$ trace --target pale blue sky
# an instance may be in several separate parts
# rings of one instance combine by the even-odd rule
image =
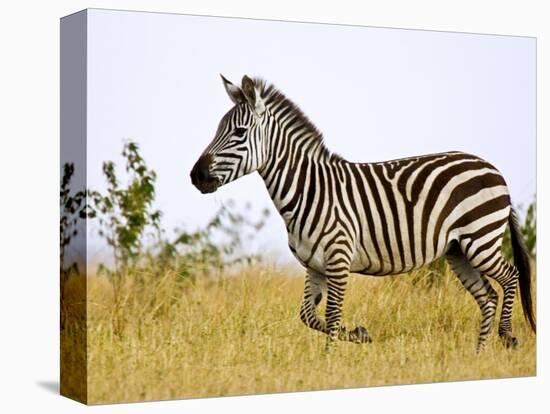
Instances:
[[[212,138],[221,117],[232,106],[219,79],[219,72],[237,84],[245,74],[265,78],[298,104],[324,135],[329,148],[352,161],[375,161],[449,150],[461,150],[482,156],[500,169],[507,181],[515,204],[531,202],[536,187],[535,118],[535,39],[515,37],[265,21],[90,9],[88,19],[88,182],[93,189],[103,189],[101,163],[108,158],[121,164],[120,153],[124,139],[130,138],[138,142],[148,163],[158,174],[157,205],[164,213],[163,222],[167,229],[184,226],[189,229],[203,226],[225,200],[234,199],[242,205],[250,201],[258,210],[269,206],[273,215],[253,249],[265,251],[284,262],[293,260],[287,250],[284,226],[274,209],[259,175],[253,174],[221,188],[213,195],[201,195],[191,184],[188,171]],[[92,258],[101,256],[109,250],[100,247],[95,237],[90,246]]]

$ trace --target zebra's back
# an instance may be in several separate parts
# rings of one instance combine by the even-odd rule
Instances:
[[[342,204],[348,210],[354,205],[357,213],[355,220],[348,214],[346,226],[355,230],[355,253],[352,260],[352,271],[368,274],[396,274],[418,268],[442,256],[452,241],[458,242],[466,255],[474,256],[488,254],[499,247],[509,214],[510,200],[505,181],[497,169],[486,161],[474,155],[458,152],[448,152],[368,164],[348,163],[345,167],[343,176],[346,187],[347,201]]]

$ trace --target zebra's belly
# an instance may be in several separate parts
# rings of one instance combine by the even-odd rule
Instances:
[[[419,258],[415,261],[412,260],[412,256],[404,257],[390,257],[388,253],[381,252],[380,255],[373,249],[369,251],[357,248],[352,257],[350,272],[376,276],[391,275],[405,273],[421,268],[427,264],[445,255],[446,247],[443,247],[435,252],[429,257],[425,257]]]
[[[403,255],[403,258],[392,255],[387,251],[377,251],[372,247],[366,247],[356,246],[351,254],[350,272],[376,276],[388,275],[404,273],[420,268],[444,255],[446,251],[447,245],[452,238],[451,237],[443,243],[439,249],[435,251],[428,257],[415,257],[413,261],[413,254]],[[326,262],[326,249],[330,246],[326,246],[322,241],[318,243],[314,240],[309,240],[299,239],[289,234],[289,245],[290,249],[298,261],[305,267],[321,273],[325,272]]]

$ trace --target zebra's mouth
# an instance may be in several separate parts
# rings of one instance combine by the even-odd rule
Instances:
[[[208,177],[207,179],[194,183],[197,189],[203,194],[212,193],[216,191],[220,185],[220,179],[217,177]]]

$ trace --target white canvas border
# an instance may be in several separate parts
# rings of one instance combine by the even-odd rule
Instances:
[[[86,408],[52,393],[58,375],[57,198],[59,154],[59,17],[87,7],[97,7],[212,15],[423,29],[534,36],[538,38],[538,224],[539,275],[547,274],[548,266],[544,253],[547,242],[548,219],[544,216],[549,197],[541,184],[548,180],[548,171],[542,155],[548,153],[548,119],[541,114],[548,114],[548,80],[550,52],[546,46],[550,38],[544,19],[543,2],[529,1],[500,2],[496,1],[427,1],[341,2],[285,1],[272,2],[193,0],[185,1],[145,0],[94,1],[64,0],[53,3],[39,2],[18,4],[9,2],[1,6],[1,36],[5,58],[0,78],[2,94],[1,107],[0,170],[5,193],[12,196],[0,206],[2,235],[0,250],[5,261],[2,272],[5,278],[1,301],[4,338],[0,353],[3,365],[2,386],[6,396],[3,402],[7,412],[36,409],[59,412],[79,412]],[[306,409],[322,412],[352,410],[388,411],[407,410],[427,412],[504,411],[542,411],[549,382],[548,359],[544,349],[549,349],[548,336],[544,328],[548,315],[548,307],[541,298],[548,297],[548,283],[542,276],[538,282],[538,376],[534,378],[383,387],[349,390],[135,404],[93,408],[110,412],[209,411],[269,412]]]

